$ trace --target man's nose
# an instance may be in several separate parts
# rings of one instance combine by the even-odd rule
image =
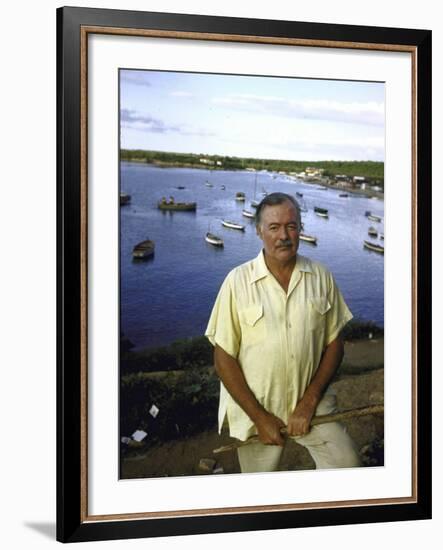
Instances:
[[[280,232],[279,236],[281,240],[286,240],[289,238],[289,234],[287,229],[285,226],[281,226],[280,228]]]

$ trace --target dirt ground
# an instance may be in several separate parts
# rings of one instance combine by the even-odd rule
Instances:
[[[122,460],[121,469],[121,478],[169,477],[203,475],[213,475],[218,472],[226,474],[240,473],[236,451],[230,451],[214,455],[213,450],[235,441],[226,434],[219,434],[214,430],[187,439],[172,441],[147,450],[141,449]],[[336,392],[339,411],[384,403],[384,339],[351,342],[345,344],[345,357],[332,386]],[[345,421],[347,429],[357,446],[363,459],[367,459],[368,447],[384,439],[384,424],[382,416],[366,416]],[[284,450],[279,469],[283,471],[314,469],[314,464],[308,452],[293,440],[289,440]],[[211,463],[208,471],[200,467],[201,459],[215,460],[214,468]],[[381,465],[378,458],[372,465]]]

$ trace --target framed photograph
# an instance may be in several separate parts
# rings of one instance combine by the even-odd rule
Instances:
[[[57,9],[58,229],[57,540],[67,542],[422,519],[431,518],[431,58],[431,31],[80,8]],[[262,415],[283,430],[263,450]],[[304,396],[315,394],[306,429],[299,422]],[[226,376],[226,362],[244,378],[232,384]],[[272,467],[257,457],[278,450]],[[332,429],[341,431],[323,457]],[[250,390],[251,400],[235,392],[239,384]],[[248,406],[261,409],[260,423]],[[278,267],[292,266],[287,279]],[[274,444],[282,436],[285,448]]]

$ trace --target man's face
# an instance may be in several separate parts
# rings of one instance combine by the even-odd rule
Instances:
[[[261,220],[257,230],[258,236],[262,239],[266,258],[278,262],[285,263],[294,258],[295,258],[299,244],[299,240],[298,217],[296,208],[290,201],[286,201],[278,205],[264,207],[261,213]]]

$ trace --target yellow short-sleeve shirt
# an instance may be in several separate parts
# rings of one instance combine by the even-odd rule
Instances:
[[[217,345],[238,361],[248,384],[257,399],[266,409],[279,417],[286,423],[289,415],[303,395],[319,364],[323,350],[335,339],[352,316],[330,272],[322,265],[298,254],[287,294],[267,268],[262,251],[256,258],[232,270],[223,282],[215,302],[205,334],[213,345]],[[257,433],[254,424],[221,384],[219,415],[219,430],[227,414],[231,436],[243,440]]]

